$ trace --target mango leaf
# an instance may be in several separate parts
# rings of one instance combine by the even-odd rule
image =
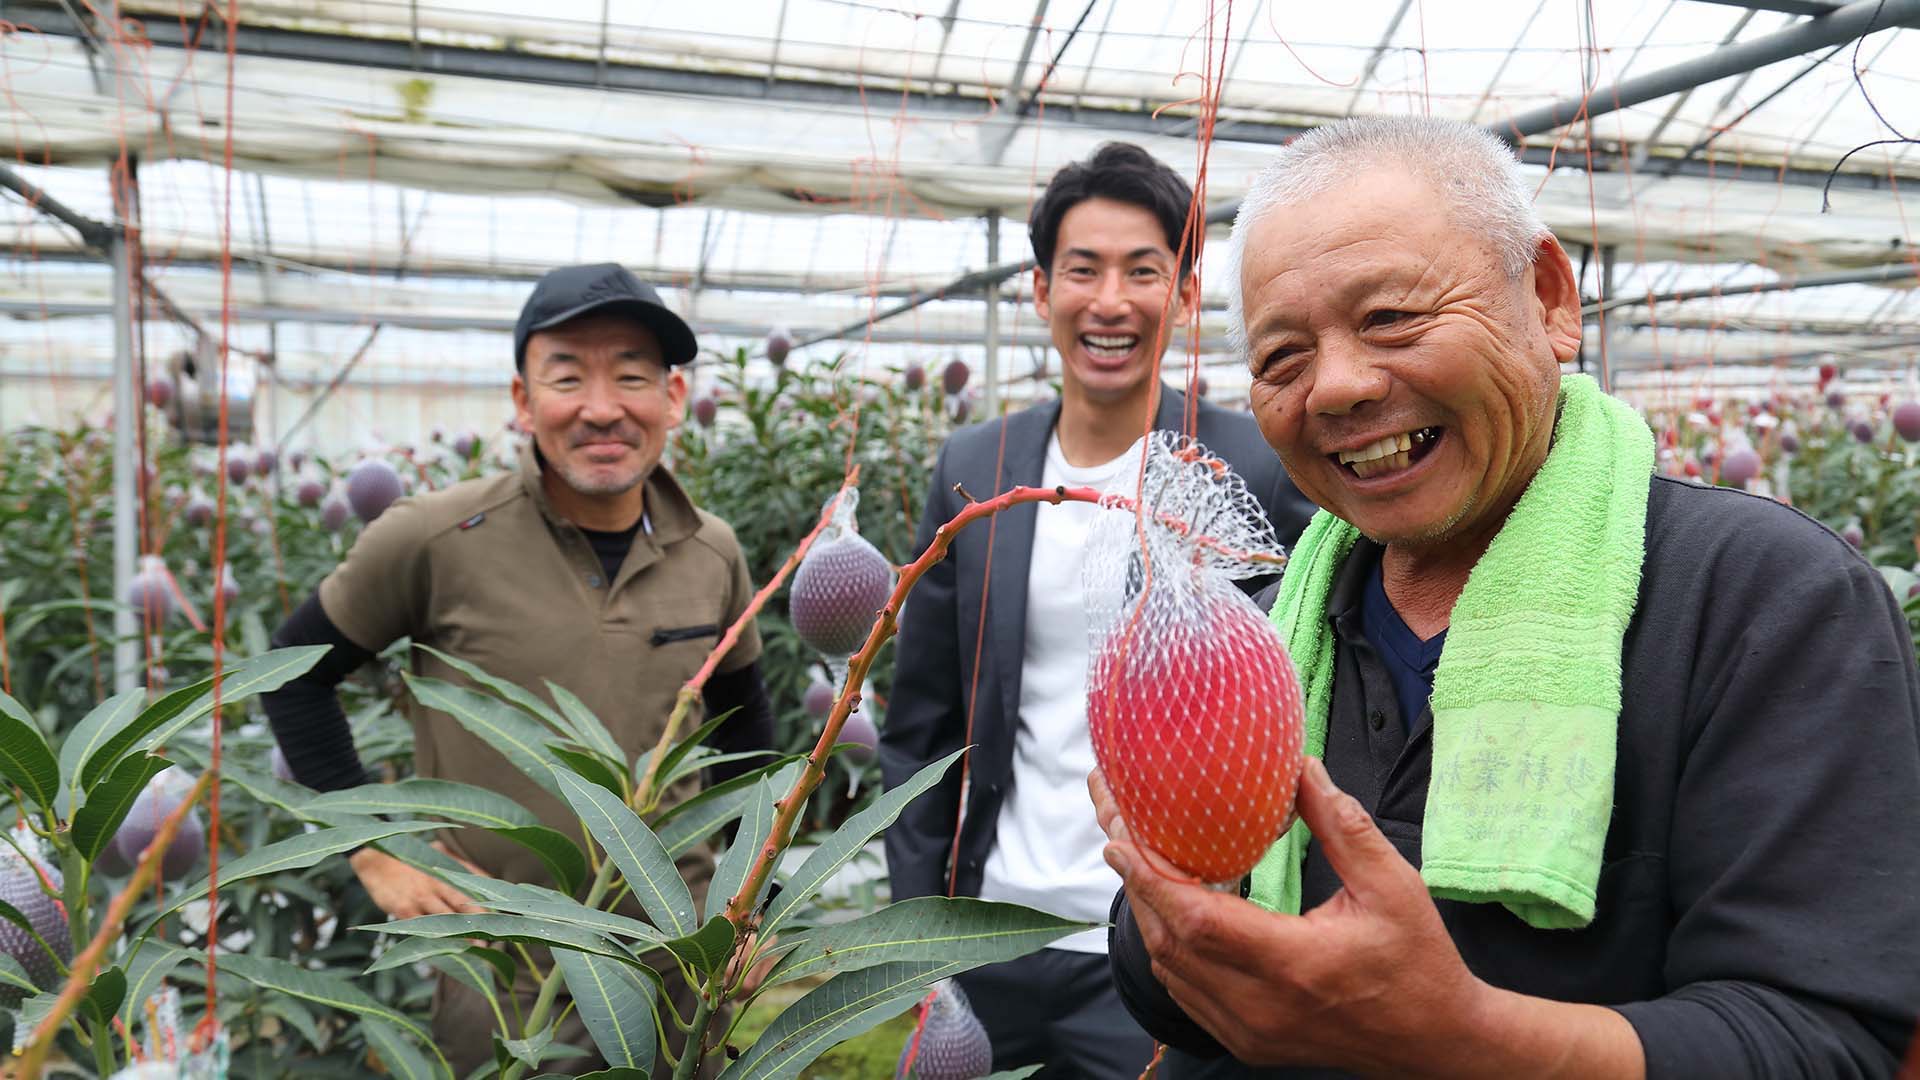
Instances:
[[[512,941],[590,952],[626,963],[639,963],[623,946],[601,934],[555,920],[518,915],[484,913],[462,914],[437,914],[355,927],[366,931],[435,938],[482,938]]]
[[[288,996],[276,994],[263,994],[260,1007],[263,1012],[281,1019],[286,1025],[298,1031],[312,1049],[324,1051],[326,1047],[326,1040],[311,1010],[299,1000]]]
[[[370,974],[389,969],[406,967],[429,961],[435,957],[482,947],[454,939],[408,937],[392,942],[363,970],[363,974]],[[511,978],[513,968],[510,960],[503,977]]]
[[[543,680],[555,703],[573,731],[576,738],[582,745],[624,768],[628,757],[598,716],[572,692],[550,680]]]
[[[654,1064],[658,1044],[656,1001],[660,986],[658,977],[647,968],[637,968],[579,952],[563,950],[554,952],[553,959],[565,978],[568,992],[603,1059],[612,1065],[650,1073]]]
[[[743,886],[753,864],[766,843],[775,819],[775,794],[770,783],[763,778],[743,812],[734,842],[718,860],[707,894],[708,914],[718,914],[728,902]],[[771,886],[772,877],[770,873],[760,886],[762,892]],[[748,906],[749,911],[757,904],[759,897],[755,896]]]
[[[542,1061],[589,1056],[589,1052],[569,1044],[554,1044],[554,1029],[547,1028],[525,1039],[513,1040],[498,1040],[510,1056],[531,1068],[538,1068]]]
[[[663,777],[660,782],[663,788],[691,775],[722,765],[740,761],[760,759],[769,764],[780,756],[774,751],[760,750],[721,753],[703,748],[699,752],[689,755],[680,762],[670,776]]]
[[[1094,925],[1065,919],[1014,904],[973,899],[925,896],[904,900],[848,922],[830,924],[800,933],[795,946],[768,974],[766,985],[900,961],[970,960],[977,964],[1001,962],[1024,956],[1064,936],[1089,929]]]
[[[235,753],[230,749],[223,754],[221,770],[222,782],[235,784],[260,801],[296,817],[302,816],[301,809],[313,796],[313,790],[302,785],[280,780],[267,771],[242,764]],[[182,742],[168,747],[165,758],[190,766],[197,772],[204,773],[210,766],[210,757],[204,747]],[[353,823],[335,818],[321,819],[322,824],[336,824]]]
[[[596,754],[582,750],[574,749],[559,743],[550,742],[546,745],[549,751],[576,774],[604,788],[624,801],[627,793],[623,788],[620,774],[606,761]]]
[[[521,915],[564,922],[592,932],[642,941],[648,948],[666,945],[667,940],[656,928],[636,919],[590,907],[561,892],[534,885],[512,883],[465,873],[445,874],[448,881],[482,905],[500,913]]]
[[[533,1080],[650,1080],[651,1070],[642,1070],[630,1067],[613,1067],[584,1074],[571,1074],[549,1073],[534,1077]]]
[[[523,711],[477,691],[440,680],[407,675],[403,677],[414,696],[423,706],[444,712],[505,756],[509,762],[541,786],[557,795],[561,793],[555,779],[556,758],[545,746],[550,734],[544,725],[532,719]]]
[[[344,978],[331,974],[307,969],[282,959],[242,954],[226,954],[219,957],[219,969],[269,991],[275,991],[331,1008],[390,1024],[430,1048],[433,1044],[428,1032],[406,1015],[379,1001]]]
[[[485,961],[466,954],[466,948],[437,955],[425,961],[430,967],[469,987],[484,997],[495,1014],[496,1022],[503,1027],[506,1015],[501,1009],[495,978],[495,969]]]
[[[103,736],[81,767],[81,787],[89,789],[129,751],[148,751],[168,741],[174,734],[213,712],[213,688],[211,677],[191,689],[204,685],[205,689],[187,699],[187,689],[169,694],[150,706],[124,726]],[[221,703],[230,704],[257,693],[271,692],[307,672],[331,647],[322,645],[278,649],[238,663],[224,671],[220,687]]]
[[[668,749],[663,757],[656,775],[656,794],[668,786],[665,778],[673,774],[680,761],[690,753],[703,746],[706,741],[735,710],[729,710],[721,715],[706,720],[701,726]],[[648,750],[640,755],[635,765],[635,774],[636,781],[643,776],[654,751]]]
[[[59,765],[38,726],[24,707],[9,695],[0,692],[0,774],[17,787],[38,807],[53,807],[56,803],[60,787]]]
[[[39,988],[32,981],[19,962],[11,955],[0,953],[0,984],[19,988],[29,994],[39,993]]]
[[[149,755],[133,755],[125,758],[98,784],[88,792],[85,802],[73,816],[70,831],[71,841],[88,862],[94,860],[111,840],[150,780],[172,764],[166,759]]]
[[[736,938],[734,925],[722,916],[714,915],[696,933],[666,942],[664,946],[703,975],[709,974],[726,962],[731,955]]]
[[[895,821],[907,804],[938,782],[955,760],[966,751],[962,748],[923,768],[905,784],[888,791],[866,808],[850,818],[810,855],[796,872],[786,879],[780,894],[774,901],[763,924],[762,933],[771,934],[800,903],[816,894],[828,879],[875,836]]]
[[[434,1050],[437,1061],[428,1060],[408,1036],[408,1031],[386,1020],[366,1016],[361,1022],[361,1029],[370,1047],[376,1052],[389,1074],[402,1080],[451,1080],[453,1071],[436,1046]]]
[[[457,860],[416,835],[398,835],[382,840],[375,846],[418,869],[443,877],[451,873],[466,873],[466,867]]]
[[[223,885],[273,873],[307,868],[330,856],[397,834],[435,829],[440,826],[429,822],[376,822],[328,828],[289,837],[254,850],[220,866],[220,879]],[[209,881],[204,879],[176,896],[155,921],[208,893]]]
[[[483,827],[524,846],[538,856],[564,890],[573,892],[585,878],[588,863],[576,844],[557,831],[538,824],[535,816],[510,798],[490,790],[454,781],[418,778],[388,784],[371,784],[322,794],[309,800],[300,811],[307,817],[332,813],[429,815]]]
[[[671,937],[683,937],[695,931],[695,913],[691,895],[674,862],[655,835],[626,804],[606,790],[562,769],[555,772],[562,788],[562,793],[593,837],[617,866],[629,887],[657,928]]]
[[[96,1026],[104,1029],[111,1018],[115,1016],[127,998],[128,982],[125,972],[117,965],[98,972],[93,979],[82,1005]]]
[[[561,716],[538,697],[519,684],[494,676],[468,661],[416,642],[414,647],[430,654],[475,682],[515,705],[558,734],[569,734],[568,728]]]
[[[118,1011],[119,1017],[124,1024],[131,1025],[144,1007],[147,998],[159,990],[168,977],[195,954],[186,949],[163,941],[149,940],[140,944],[132,955],[124,960],[127,979],[127,991],[123,1002]]]
[[[759,779],[768,779],[775,791],[783,795],[790,790],[806,765],[803,759],[793,758],[775,772],[760,771],[731,779],[704,791],[662,813],[655,822],[657,834],[671,855],[677,858],[742,814],[753,796]]]
[[[1015,1069],[996,1072],[986,1076],[981,1080],[1025,1080],[1043,1068],[1045,1064],[1035,1064]]]
[[[837,975],[790,1005],[769,1025],[753,1045],[721,1074],[720,1080],[771,1080],[794,1077],[828,1048],[865,1032],[909,1008],[932,982],[972,966],[966,962],[919,961],[891,963]]]
[[[64,778],[70,794],[77,794],[81,770],[87,759],[104,740],[138,716],[148,692],[142,685],[118,694],[88,712],[63,741],[58,756],[60,775]],[[210,679],[171,693],[187,695],[181,699],[181,704],[211,685]]]

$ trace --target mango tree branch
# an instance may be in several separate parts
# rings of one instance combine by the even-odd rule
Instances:
[[[686,717],[722,658],[730,652],[747,626],[754,620],[767,601],[785,584],[832,518],[845,493],[857,485],[860,467],[856,464],[849,468],[841,487],[823,509],[817,522],[771,579],[759,590],[709,654],[702,666],[682,687],[661,737],[650,756],[647,769],[635,791],[631,805],[642,812],[653,808],[657,796],[653,790],[660,764],[677,738]]]
[[[117,938],[130,909],[154,877],[160,859],[172,842],[186,815],[191,812],[211,783],[213,771],[204,771],[185,799],[163,820],[155,836],[138,861],[126,886],[109,904],[99,928],[87,948],[73,959],[65,986],[33,1034],[13,1075],[36,1079],[42,1075],[45,1059],[60,1026],[69,1018],[90,988],[95,971],[110,946]],[[218,918],[218,911],[209,913],[210,926]]]

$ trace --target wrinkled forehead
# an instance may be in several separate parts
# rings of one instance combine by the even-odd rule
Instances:
[[[620,312],[594,312],[535,333],[528,338],[527,353],[530,362],[608,360],[649,361],[662,367],[666,367],[662,345],[652,329],[634,317]]]
[[[1503,278],[1498,251],[1488,237],[1458,221],[1449,200],[1434,186],[1414,176],[1373,169],[1294,202],[1271,205],[1249,225],[1241,266],[1241,284],[1250,296],[1277,279],[1335,297],[1367,289],[1382,279],[1417,279]]]

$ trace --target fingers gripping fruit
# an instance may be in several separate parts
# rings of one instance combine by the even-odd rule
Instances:
[[[1090,531],[1084,574],[1091,629],[1087,714],[1095,755],[1131,834],[1182,870],[1210,883],[1237,880],[1251,869],[1290,820],[1303,758],[1303,706],[1298,680],[1278,634],[1233,581],[1240,577],[1272,572],[1276,566],[1247,556],[1278,557],[1279,549],[1268,523],[1238,477],[1192,442],[1158,433],[1148,447],[1144,481],[1147,509],[1138,519],[1131,510],[1110,508]]]

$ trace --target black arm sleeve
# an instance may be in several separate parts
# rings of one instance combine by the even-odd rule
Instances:
[[[318,791],[336,790],[373,782],[355,750],[351,729],[335,691],[340,682],[376,655],[350,641],[328,618],[316,594],[308,598],[270,637],[273,648],[313,645],[332,646],[312,669],[261,699],[271,727],[292,772],[299,782]]]
[[[708,745],[724,753],[732,753],[772,749],[775,737],[775,722],[770,701],[765,688],[760,660],[756,660],[737,671],[713,674],[705,686],[702,699],[707,716],[717,716],[730,710],[737,710],[709,736]],[[720,764],[707,770],[709,784],[720,783],[765,764],[765,759],[748,759]]]
[[[1126,1009],[1140,1026],[1157,1041],[1173,1049],[1201,1058],[1216,1058],[1225,1054],[1224,1047],[1183,1011],[1152,972],[1151,959],[1132,913],[1125,890],[1116,893],[1110,912],[1109,965],[1118,995]]]

